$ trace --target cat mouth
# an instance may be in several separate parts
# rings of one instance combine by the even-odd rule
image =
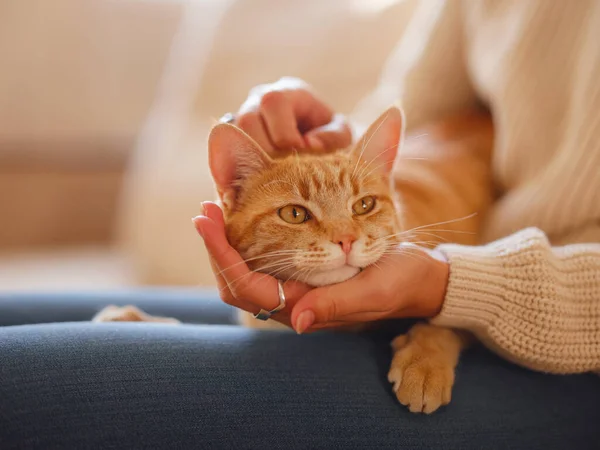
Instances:
[[[357,266],[350,264],[347,263],[344,265],[340,267],[347,267],[351,268],[356,269],[359,271],[357,272],[361,272],[365,269],[363,268],[365,267]]]
[[[320,271],[310,274],[304,281],[313,286],[321,286],[339,283],[347,280],[353,277],[362,271],[362,268],[353,266],[348,264],[345,264],[336,268],[324,269]]]

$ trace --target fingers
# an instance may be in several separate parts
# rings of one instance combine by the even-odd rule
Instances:
[[[281,91],[272,91],[267,93],[261,98],[260,111],[266,125],[271,141],[275,148],[284,149],[296,148],[297,149],[303,149],[305,144],[299,130],[291,96]]]
[[[288,105],[292,109],[296,124],[295,124],[302,134],[314,128],[327,124],[332,120],[333,112],[331,108],[322,100],[314,92],[309,84],[299,78],[285,76],[271,84],[259,86],[252,92],[263,98],[267,93],[274,91],[284,93]]]
[[[249,111],[239,115],[236,120],[236,125],[242,129],[247,134],[255,140],[261,147],[265,151],[269,152],[274,150],[274,146],[272,143],[263,118],[259,111]]]
[[[225,278],[238,277],[242,276],[250,271],[238,252],[230,246],[226,237],[224,228],[219,224],[207,216],[199,216],[193,219],[196,228],[203,238],[207,249],[211,257],[220,271],[222,271]],[[224,269],[228,269],[226,275]]]
[[[240,280],[250,275],[250,271],[244,263],[241,257],[220,235],[225,233],[223,227],[219,224],[218,216],[215,220],[207,216],[199,216],[193,219],[194,224],[197,230],[204,240],[209,255],[211,266],[216,278],[220,293],[221,299],[226,303],[231,305],[251,312],[256,309],[255,305],[249,304],[243,301],[239,302],[234,292],[231,288],[233,283],[225,275],[230,267],[227,264],[231,265],[231,269]],[[207,204],[205,211],[210,210]],[[222,269],[224,264],[227,269]],[[219,230],[223,228],[223,233]]]
[[[231,292],[227,283],[217,266],[211,254],[209,252],[209,259],[211,267],[216,279],[221,298],[225,303],[236,306],[236,300]],[[214,221],[219,226],[225,228],[223,214],[220,208],[214,202],[202,202],[202,213]]]
[[[231,292],[228,285],[224,278],[219,272],[220,272],[211,256],[208,261],[210,262],[212,271],[215,276],[219,293],[221,300],[230,305],[238,307],[237,303],[235,298]]]
[[[332,109],[316,96],[305,82],[296,78],[284,77],[274,83],[257,86],[251,90],[247,99],[240,108],[237,114],[235,124],[256,140],[265,151],[313,148],[317,150],[330,150],[348,147],[351,141],[351,133],[342,115],[334,115]]]
[[[272,310],[279,304],[277,280],[269,275],[253,272],[249,268],[239,253],[228,243],[225,231],[223,215],[221,210],[216,204],[206,201],[203,205],[204,214],[193,219],[194,225],[203,238],[210,257],[211,265],[216,276],[222,300],[231,305],[255,314],[261,309]],[[287,308],[277,315],[276,319],[289,324],[289,313],[296,301],[312,289],[303,283],[292,281],[284,283]]]
[[[334,115],[332,110],[326,103],[319,99],[317,95],[311,91],[309,87],[290,91],[290,99],[293,106],[295,115],[297,118],[299,128],[302,133],[327,124],[332,121]]]
[[[207,201],[202,203],[202,207],[204,212],[203,214],[211,219],[224,230],[225,228],[223,213],[220,207],[216,203]]]
[[[379,299],[378,283],[373,282],[369,273],[364,272],[342,283],[314,289],[298,301],[292,311],[291,320],[295,330],[299,333],[304,333],[309,327],[320,328],[326,328],[343,324],[374,321],[389,316],[389,302],[375,303],[367,299]]]
[[[304,137],[309,147],[318,150],[333,150],[346,148],[352,144],[352,134],[349,126],[344,116],[340,114],[336,114],[331,122],[330,122],[325,125],[315,128],[306,133]]]
[[[256,314],[261,308],[272,309],[278,305],[276,279],[264,275],[262,276],[251,271],[241,256],[227,241],[224,228],[207,216],[200,216],[194,219],[194,223],[204,239],[205,245],[210,255],[217,276],[222,278],[232,297],[222,299],[235,306]]]
[[[241,255],[228,243],[225,231],[224,220],[221,209],[215,204],[211,202],[203,203],[207,221],[198,217],[196,221],[201,229],[213,265],[217,275],[222,278],[232,295],[237,298],[243,298],[259,307],[266,308],[260,304],[266,301],[262,292],[263,288],[268,293],[267,300],[275,290],[268,290],[273,284],[277,288],[274,280],[267,280],[267,276],[258,276],[250,270]],[[267,303],[271,309],[278,305],[278,300]]]

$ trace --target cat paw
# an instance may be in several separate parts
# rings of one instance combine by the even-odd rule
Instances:
[[[169,323],[176,324],[180,323],[177,319],[148,315],[137,307],[130,305],[120,307],[113,305],[109,305],[99,312],[97,315],[93,317],[92,322],[98,323],[107,322],[148,322]]]
[[[430,414],[450,402],[452,389],[454,382],[454,372],[455,366],[443,352],[421,346],[418,342],[411,341],[405,334],[395,339],[392,345],[395,351],[388,375],[389,382],[393,384],[393,390],[400,403],[408,407],[411,412]]]

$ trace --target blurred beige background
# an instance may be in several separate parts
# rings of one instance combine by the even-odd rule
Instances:
[[[5,0],[0,3],[0,247],[0,290],[103,289],[136,285],[213,285],[201,240],[194,233],[189,219],[197,214],[199,201],[214,198],[206,161],[205,137],[213,121],[223,113],[237,108],[253,85],[287,75],[299,76],[310,82],[339,112],[350,113],[360,99],[374,87],[386,59],[400,39],[416,0],[194,0]]]

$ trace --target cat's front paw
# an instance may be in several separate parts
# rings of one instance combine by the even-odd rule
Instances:
[[[177,319],[157,316],[152,316],[148,314],[136,307],[131,305],[120,307],[114,305],[110,305],[106,307],[93,317],[92,322],[100,323],[101,322],[152,322],[176,324],[180,323]]]
[[[438,345],[440,340],[444,340],[440,333],[416,333],[398,336],[392,343],[394,354],[388,376],[389,383],[393,383],[393,389],[400,403],[408,407],[411,412],[429,414],[450,402],[452,389],[455,377],[455,369],[461,348],[454,345]],[[452,330],[440,329],[451,334]]]

